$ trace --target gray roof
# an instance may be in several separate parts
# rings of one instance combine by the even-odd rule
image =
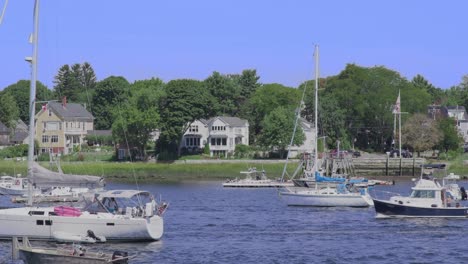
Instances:
[[[19,118],[16,122],[15,129],[15,131],[28,131],[28,126],[20,119]]]
[[[10,139],[11,142],[22,142],[28,137],[29,133],[24,131],[17,131]]]
[[[244,119],[241,119],[237,117],[219,116],[211,118],[209,120],[205,120],[201,119],[200,121],[206,124],[211,123],[216,119],[219,119],[231,126],[233,127],[237,127],[244,126],[248,124],[248,121]]]
[[[87,120],[92,121],[94,118],[91,113],[86,110],[81,104],[73,103],[67,103],[65,107],[61,103],[57,102],[51,102],[48,104],[48,108],[50,109],[61,118],[65,120]]]
[[[0,124],[0,134],[8,134],[10,132],[9,128],[5,126],[1,121]]]

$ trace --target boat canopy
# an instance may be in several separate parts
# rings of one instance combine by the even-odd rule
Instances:
[[[41,166],[37,163],[34,163],[32,168],[33,172],[33,177],[32,182],[38,187],[58,187],[62,186],[73,187],[90,187],[97,188],[105,186],[104,178],[96,176],[84,175],[65,174],[51,171]]]
[[[344,178],[339,178],[323,176],[319,173],[321,172],[316,171],[315,174],[315,181],[318,182],[344,182],[347,180]]]
[[[112,191],[108,191],[99,193],[99,197],[102,198],[106,198],[104,197],[111,198],[131,198],[138,195],[143,196],[147,196],[151,195],[150,193],[146,191],[134,190],[110,190]]]

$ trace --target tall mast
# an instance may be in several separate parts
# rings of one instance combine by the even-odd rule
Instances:
[[[28,205],[32,206],[33,199],[32,190],[34,181],[33,178],[33,169],[32,171],[34,160],[34,150],[35,128],[35,103],[36,91],[37,69],[38,42],[39,3],[39,0],[35,0],[34,11],[34,23],[32,37],[33,53],[32,57],[27,57],[26,59],[31,65],[31,76],[30,89],[29,108],[30,112],[29,116],[30,120],[29,125],[29,131],[28,154],[28,177],[29,181],[28,188]]]
[[[318,157],[318,106],[318,91],[319,71],[319,46],[315,44],[315,96],[315,132],[314,151],[315,149],[314,158],[314,163],[315,171],[318,171],[318,165],[317,167]]]

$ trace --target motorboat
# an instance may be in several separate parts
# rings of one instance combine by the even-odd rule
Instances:
[[[0,194],[5,195],[23,195],[27,194],[28,190],[28,179],[25,177],[14,177],[5,175],[0,177]],[[36,188],[33,188],[33,191],[34,195],[40,194],[41,193],[40,189]]]
[[[377,218],[406,217],[441,217],[445,218],[458,217],[468,217],[468,207],[461,206],[460,202],[454,199],[447,190],[447,188],[443,186],[437,181],[433,179],[428,179],[420,178],[412,189],[410,196],[392,196],[389,200],[373,199],[375,209]]]
[[[109,263],[124,264],[128,263],[132,256],[129,256],[127,252],[123,251],[115,251],[112,253],[107,253],[100,251],[94,252],[90,251],[85,247],[79,244],[66,245],[62,245],[55,247],[40,247],[32,246],[28,238],[29,237],[21,237],[21,243],[17,237],[13,237],[13,259],[21,259],[26,264],[42,264],[57,263],[80,264],[84,263],[88,264]]]
[[[228,187],[251,188],[266,188],[268,187],[272,188],[279,187],[283,187],[294,186],[293,182],[289,181],[275,180],[267,178],[265,170],[259,171],[254,167],[250,167],[247,171],[241,171],[240,173],[246,176],[242,180],[237,178],[232,180],[228,180],[223,183],[223,187]]]

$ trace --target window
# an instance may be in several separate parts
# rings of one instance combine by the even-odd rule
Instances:
[[[52,112],[51,109],[48,109],[48,116],[52,116]]]
[[[66,129],[68,129],[68,122],[65,122],[66,126]]]
[[[49,141],[49,137],[47,135],[43,135],[42,138],[42,143],[48,143]]]
[[[83,131],[85,131],[85,122],[83,122],[82,125]]]
[[[211,145],[216,146],[226,146],[227,144],[227,138],[211,138]]]
[[[57,143],[58,141],[58,135],[52,135],[51,138],[51,142],[53,143]]]
[[[190,126],[189,131],[190,132],[198,132],[198,126],[196,125],[192,126]]]

